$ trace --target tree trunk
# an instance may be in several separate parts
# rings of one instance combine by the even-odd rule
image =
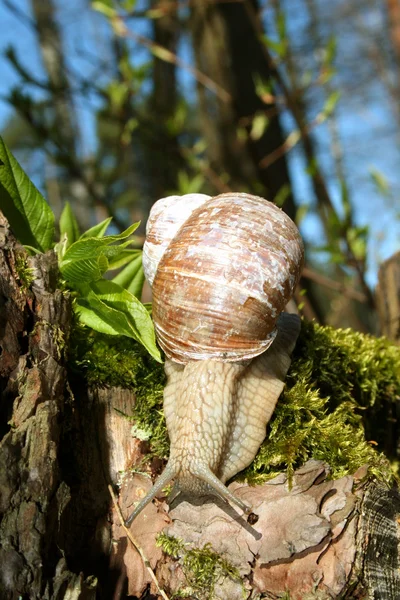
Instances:
[[[72,372],[67,357],[74,340],[70,340],[71,306],[70,295],[57,289],[57,269],[53,253],[28,258],[10,232],[4,218],[0,222],[0,384],[1,396],[0,487],[0,598],[6,600],[22,599],[46,600],[77,599],[164,598],[185,590],[186,597],[202,599],[279,598],[287,591],[291,599],[304,599],[308,593],[317,598],[374,598],[393,600],[400,595],[397,516],[400,512],[399,492],[373,481],[365,468],[336,480],[329,479],[329,466],[312,459],[294,474],[291,486],[285,473],[258,487],[232,482],[231,489],[253,506],[254,514],[247,520],[218,498],[176,498],[168,512],[164,496],[147,506],[134,522],[130,531],[148,558],[146,564],[130,542],[109,497],[108,484],[119,490],[119,504],[125,518],[151,485],[150,478],[131,469],[159,473],[163,462],[143,463],[147,444],[132,436],[129,415],[136,400],[131,390],[113,387],[88,387],[82,376],[90,358],[81,362],[82,373]],[[149,574],[148,565],[155,571],[159,586],[165,589],[163,597]]]
[[[153,91],[150,104],[152,126],[148,143],[151,156],[149,163],[151,171],[152,191],[152,198],[162,198],[177,189],[178,170],[185,168],[181,155],[177,135],[172,125],[178,106],[178,99],[176,69],[175,64],[154,56],[153,61]],[[152,3],[155,8],[165,12],[164,16],[153,20],[153,36],[154,42],[169,52],[176,54],[179,36],[179,25],[177,11],[177,3],[173,0],[163,0]]]
[[[285,153],[264,168],[261,163],[265,157],[274,155],[284,143],[284,136],[280,123],[279,106],[272,94],[266,103],[257,92],[257,79],[274,88],[273,77],[245,3],[218,3],[211,1],[196,0],[193,4],[191,20],[195,56],[198,69],[220,85],[228,92],[230,99],[222,98],[212,93],[199,83],[197,87],[202,128],[207,145],[207,153],[212,171],[216,174],[216,192],[232,190],[248,191],[265,197],[272,201],[278,200],[280,193],[287,197],[281,206],[292,219],[296,220],[296,207],[291,190],[291,183]],[[302,278],[301,287],[307,290],[307,305],[318,322],[324,322],[324,317],[313,287],[307,279]],[[266,128],[256,133],[253,124],[264,115]],[[256,12],[258,4],[253,0],[251,6]],[[239,132],[246,132],[244,138]]]
[[[60,32],[55,17],[55,10],[52,0],[31,0],[32,11],[36,22],[36,28],[44,67],[48,77],[49,88],[54,96],[53,105],[55,113],[54,126],[54,133],[66,153],[75,157],[76,153],[77,126],[73,108],[70,89],[63,52]]]
[[[203,86],[198,83],[199,108],[211,166],[220,176],[228,175],[228,184],[231,189],[247,190],[252,193],[258,193],[274,200],[285,185],[289,194],[284,204],[285,211],[294,219],[295,211],[286,159],[284,155],[267,168],[261,168],[260,163],[263,158],[272,153],[283,144],[284,140],[279,120],[279,108],[273,97],[266,103],[257,95],[256,78],[271,85],[271,74],[262,51],[261,44],[250,20],[244,3],[218,3],[208,0],[196,0],[193,4],[191,19],[192,23],[193,41],[197,68],[225,89],[231,99],[221,98],[211,93]],[[268,119],[268,124],[263,131],[251,134],[253,120],[262,114]],[[244,138],[240,136],[240,130],[248,132]],[[250,3],[256,8],[256,1]]]

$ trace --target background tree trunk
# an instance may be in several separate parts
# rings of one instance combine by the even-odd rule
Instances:
[[[177,137],[173,126],[173,122],[178,106],[178,99],[176,65],[172,62],[168,62],[154,55],[153,60],[153,90],[150,105],[150,116],[153,125],[150,129],[150,138],[148,139],[149,163],[151,171],[152,188],[151,198],[161,198],[177,188],[178,171],[186,166],[180,154],[180,149]],[[159,10],[165,12],[164,16],[153,20],[154,42],[172,54],[176,54],[180,32],[177,11],[177,3],[173,0],[163,0],[152,3]],[[147,212],[150,211],[151,206],[147,206]]]
[[[224,88],[229,98],[222,98],[210,93],[205,87],[198,85],[199,107],[211,166],[219,176],[229,175],[227,183],[230,189],[239,189],[263,195],[273,201],[285,185],[287,189],[287,198],[284,203],[284,209],[294,220],[296,210],[291,192],[290,181],[285,155],[281,156],[272,165],[262,169],[260,161],[283,144],[284,139],[279,120],[279,108],[273,96],[267,105],[257,93],[257,79],[273,86],[270,70],[263,54],[262,47],[248,14],[244,3],[218,3],[210,1],[196,0],[193,4],[191,19],[195,56],[198,69]],[[247,135],[251,132],[253,121],[258,116],[265,115],[267,126],[256,135]],[[255,11],[259,8],[257,3],[253,0],[251,4]],[[240,136],[240,129],[246,132],[246,136]]]
[[[378,277],[378,284],[376,290],[376,299],[380,325],[380,334],[384,335],[395,342],[400,343],[400,251],[391,257],[382,264],[379,270]]]

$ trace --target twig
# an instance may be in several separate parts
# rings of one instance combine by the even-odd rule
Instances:
[[[349,287],[344,284],[329,278],[307,267],[303,267],[302,276],[319,284],[325,287],[332,289],[341,293],[345,296],[351,299],[364,303],[368,302],[368,300],[364,293],[358,291],[353,288]]]
[[[112,19],[116,32],[122,37],[127,37],[135,40],[136,42],[149,49],[151,53],[160,59],[175,65],[188,72],[201,84],[208,89],[213,92],[224,102],[229,103],[231,100],[231,96],[226,90],[202,72],[188,64],[172,52],[148,38],[133,31],[127,28],[121,16],[116,16]]]
[[[140,545],[136,542],[128,528],[126,527],[124,519],[120,508],[112,487],[111,485],[108,485],[108,489],[110,494],[116,511],[121,525],[125,532],[128,538],[134,547],[138,552],[142,558],[143,562],[149,573],[151,578],[156,586],[159,593],[164,600],[170,600],[168,596],[160,586],[154,572],[151,567],[150,563]]]

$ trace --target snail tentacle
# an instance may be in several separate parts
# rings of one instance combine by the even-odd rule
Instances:
[[[177,469],[174,464],[169,462],[166,467],[162,474],[158,478],[153,486],[146,496],[142,499],[136,507],[126,520],[125,524],[128,528],[132,523],[133,521],[138,515],[155,497],[162,489],[164,487],[170,483],[177,473]]]
[[[253,509],[243,501],[230,491],[206,465],[200,463],[193,474],[208,485],[218,495],[224,499],[237,505],[245,514],[249,514]]]

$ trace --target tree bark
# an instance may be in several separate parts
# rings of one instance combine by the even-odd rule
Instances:
[[[38,600],[85,599],[162,598],[145,565],[149,564],[169,597],[185,589],[188,597],[201,599],[278,598],[287,591],[292,599],[304,599],[308,593],[317,598],[371,598],[394,600],[400,593],[398,543],[399,492],[366,477],[367,468],[336,480],[329,479],[329,465],[312,459],[295,472],[291,486],[285,474],[257,487],[232,482],[231,488],[252,506],[256,516],[246,521],[236,510],[214,497],[192,498],[177,497],[169,511],[163,495],[141,513],[130,530],[148,558],[146,564],[129,540],[109,496],[108,485],[119,490],[119,504],[125,518],[151,485],[151,479],[143,473],[132,473],[132,468],[157,475],[162,468],[162,460],[145,464],[146,444],[131,436],[131,422],[125,417],[131,413],[135,399],[132,391],[119,388],[88,388],[81,374],[68,371],[67,355],[70,343],[71,305],[69,294],[57,289],[57,268],[53,252],[28,258],[2,218],[0,222],[0,379],[1,403],[0,480],[0,600],[29,599]],[[172,536],[180,541],[174,552],[167,550]],[[165,534],[162,548],[155,543],[160,532]]]
[[[379,318],[381,334],[398,343],[400,342],[400,251],[384,262],[380,267],[378,275],[378,284],[376,288],[376,300]]]
[[[70,489],[62,477],[59,454],[62,446],[62,420],[67,396],[67,374],[65,364],[65,353],[71,318],[71,301],[68,293],[63,293],[56,287],[58,273],[55,253],[50,253],[28,259],[24,250],[14,239],[5,220],[0,214],[0,349],[1,430],[0,457],[0,540],[0,598],[63,598],[68,585],[86,592],[86,598],[94,598],[92,583],[81,575],[70,572],[59,549],[59,519],[70,497]]]

